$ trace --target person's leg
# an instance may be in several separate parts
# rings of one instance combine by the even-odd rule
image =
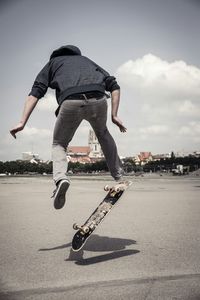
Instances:
[[[81,100],[67,100],[62,103],[57,120],[55,126],[53,136],[52,154],[53,166],[53,178],[55,183],[57,183],[63,179],[68,179],[67,175],[68,161],[67,163],[66,150],[69,143],[73,137],[77,128],[80,124],[82,120],[82,115]]]
[[[80,101],[76,100],[65,100],[61,106],[59,114],[55,125],[53,137],[52,153],[53,165],[53,178],[56,184],[56,188],[53,195],[55,209],[60,209],[64,206],[65,202],[65,196],[70,184],[70,181],[67,176],[68,162],[67,163],[66,151],[67,147],[73,136],[77,128],[82,120],[82,110]]]
[[[123,171],[122,164],[120,158],[119,158],[117,149],[116,144],[108,129],[106,125],[107,119],[107,103],[106,99],[102,100],[101,99],[99,100],[92,100],[88,102],[87,109],[87,120],[91,125],[94,131],[101,146],[103,152],[110,172],[112,176],[115,180],[120,180],[121,177],[122,179]]]

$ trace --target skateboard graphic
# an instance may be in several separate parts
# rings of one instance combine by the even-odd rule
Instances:
[[[78,251],[83,247],[87,240],[97,227],[111,210],[113,207],[118,201],[123,194],[124,192],[132,183],[131,181],[123,181],[111,187],[110,188],[107,184],[104,188],[104,190],[108,192],[104,199],[94,211],[84,224],[81,226],[75,223],[73,226],[74,230],[78,230],[75,234],[72,241],[72,250],[76,252],[77,251]]]

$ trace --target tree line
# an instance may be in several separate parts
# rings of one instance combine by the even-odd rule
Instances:
[[[4,162],[0,161],[0,173],[3,174],[36,174],[34,173],[41,174],[51,174],[52,172],[53,166],[52,162],[44,162],[32,163],[28,161],[18,160],[16,161],[8,161]],[[82,164],[78,162],[75,163],[69,162],[68,167],[68,171],[70,171],[73,173],[83,172],[88,173],[103,171],[107,173],[108,169],[107,165],[104,159],[95,163],[92,163]]]
[[[200,158],[194,156],[180,157],[176,157],[172,155],[171,158],[167,158],[156,161],[151,161],[142,166],[141,164],[135,164],[135,163],[132,157],[123,159],[123,166],[126,173],[135,172],[149,172],[166,171],[170,172],[178,165],[188,166],[190,172],[191,172],[200,168]],[[7,174],[35,174],[33,173],[40,174],[52,174],[52,162],[39,162],[36,164],[28,161],[18,160],[16,161],[8,161],[4,162],[0,161],[0,173]],[[78,162],[74,163],[70,161],[68,165],[68,170],[72,173],[85,173],[104,172],[108,172],[108,168],[105,160],[101,160],[94,163],[90,163],[82,164]]]
[[[195,171],[196,170],[200,168],[200,157],[198,157],[191,155],[184,157],[175,157],[175,156],[172,151],[172,154],[170,158],[163,158],[158,161],[150,161],[144,165],[140,164],[136,165],[132,158],[126,158],[124,161],[124,168],[127,173],[130,172],[136,172],[140,171],[145,172],[170,172],[174,169],[179,165],[183,165],[184,167],[188,167],[189,172]]]

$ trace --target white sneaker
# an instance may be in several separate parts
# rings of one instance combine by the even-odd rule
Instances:
[[[52,199],[53,197],[54,199],[54,208],[56,209],[60,209],[64,206],[65,202],[66,201],[65,196],[70,184],[69,180],[65,179],[61,180],[56,188],[56,189],[53,193]]]

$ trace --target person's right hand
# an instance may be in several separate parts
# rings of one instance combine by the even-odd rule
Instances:
[[[127,130],[127,128],[123,125],[121,120],[116,116],[112,116],[112,122],[119,127],[120,131],[122,132],[126,132]]]
[[[21,122],[18,124],[10,130],[11,135],[16,139],[16,133],[23,130],[24,128],[24,126]]]

